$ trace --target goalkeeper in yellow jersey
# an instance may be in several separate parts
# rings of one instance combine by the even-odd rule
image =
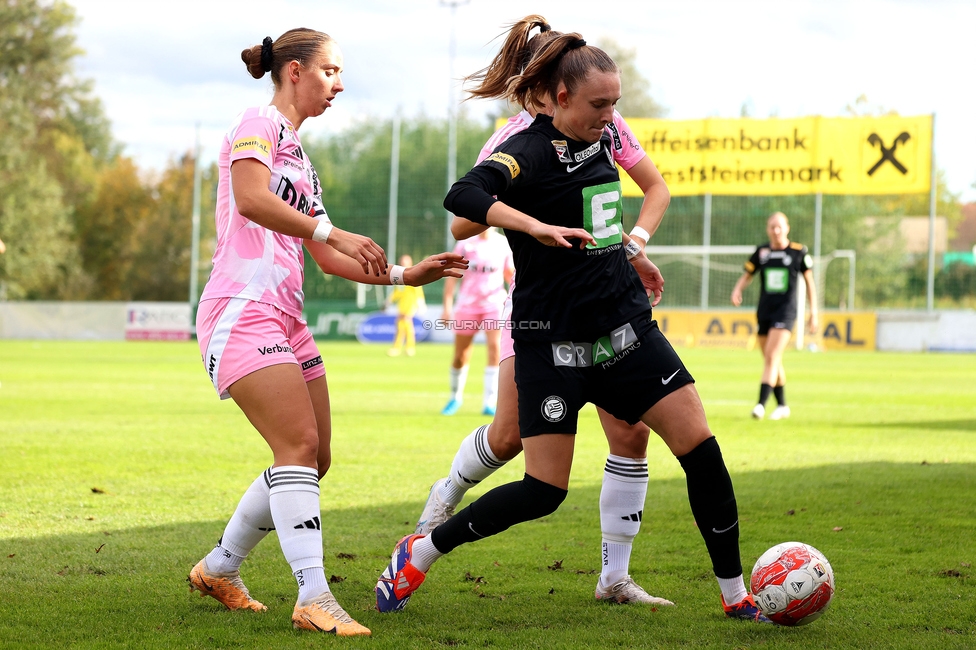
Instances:
[[[396,303],[398,307],[396,326],[396,335],[393,345],[388,351],[388,356],[400,356],[402,347],[407,356],[414,356],[416,345],[415,327],[413,320],[414,315],[426,305],[422,287],[396,285],[389,299],[390,303]],[[412,258],[408,255],[404,255],[400,257],[400,264],[412,265]]]

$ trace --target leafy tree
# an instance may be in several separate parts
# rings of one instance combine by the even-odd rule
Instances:
[[[88,81],[78,80],[73,73],[73,60],[80,54],[72,29],[77,21],[73,9],[61,0],[45,3],[38,0],[3,0],[0,4],[0,197],[0,232],[8,245],[8,252],[0,261],[0,279],[9,298],[33,298],[84,297],[90,284],[84,275],[74,239],[74,204],[86,200],[95,187],[98,167],[115,154],[108,124]]]

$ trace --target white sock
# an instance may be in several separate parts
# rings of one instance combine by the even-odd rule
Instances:
[[[483,405],[494,408],[497,406],[498,379],[499,370],[498,366],[487,366],[484,371],[484,392]]]
[[[628,576],[633,541],[639,532],[648,483],[647,458],[632,459],[608,454],[604,473],[600,501],[602,540],[602,559],[600,585],[608,587]]]
[[[283,466],[270,468],[270,506],[282,551],[299,585],[299,601],[306,601],[329,590],[324,574],[319,495],[318,474],[316,469],[302,466]]]
[[[206,558],[207,567],[211,571],[219,573],[228,573],[238,570],[247,555],[274,527],[270,506],[270,470],[265,470],[251,485],[242,497],[233,515],[226,526],[222,536],[215,547]]]
[[[443,556],[444,554],[437,550],[431,540],[429,535],[413,542],[410,563],[422,572],[426,573],[430,568],[434,561]]]
[[[451,398],[459,401],[463,401],[463,397],[469,366],[467,364],[458,370],[452,366],[450,369],[450,386]]]
[[[743,600],[748,594],[744,584],[743,576],[740,574],[738,577],[730,579],[716,578],[719,584],[726,605],[733,605]]]
[[[454,506],[459,504],[467,490],[476,485],[493,473],[507,462],[498,459],[491,450],[487,437],[489,425],[483,425],[475,430],[463,440],[453,461],[449,478],[438,487],[438,496],[442,502]]]

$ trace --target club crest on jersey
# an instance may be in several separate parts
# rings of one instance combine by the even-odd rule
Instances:
[[[565,417],[567,410],[566,403],[561,397],[552,395],[548,397],[543,401],[541,409],[542,414],[545,419],[550,422],[559,422]]]
[[[552,140],[551,142],[555,149],[559,161],[565,163],[569,163],[573,161],[569,156],[568,143],[564,140]]]
[[[769,259],[770,255],[770,249],[764,247],[759,249],[758,253],[760,264],[764,264]]]

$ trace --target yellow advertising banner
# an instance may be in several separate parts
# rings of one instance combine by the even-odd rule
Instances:
[[[635,136],[661,172],[673,196],[712,194],[727,195],[856,194],[896,194],[930,192],[933,124],[931,115],[911,117],[903,116],[832,118],[818,116],[790,119],[725,119],[713,118],[680,121],[639,118],[626,120]],[[642,196],[640,188],[624,173],[620,173],[625,196]],[[507,121],[499,118],[498,128]]]
[[[712,311],[673,310],[654,309],[654,316],[661,330],[672,344],[679,346],[750,350],[755,348],[757,323],[753,312],[742,310]],[[875,312],[821,312],[818,336],[805,338],[808,343],[815,343],[825,349],[864,350],[876,350],[877,318]]]
[[[674,196],[697,195],[708,193],[723,195],[776,195],[822,193],[827,194],[900,194],[929,192],[931,172],[932,115],[911,117],[900,116],[844,118],[811,117],[791,119],[710,119],[678,121],[651,119],[632,119],[627,122],[646,152],[657,165]],[[640,188],[622,173],[625,196],[641,196]]]

